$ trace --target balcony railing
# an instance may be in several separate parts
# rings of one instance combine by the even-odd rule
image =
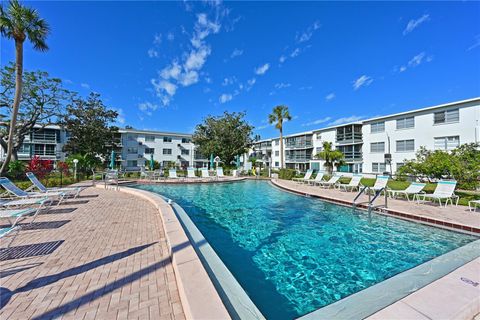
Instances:
[[[31,137],[31,141],[33,142],[48,143],[57,143],[57,135],[54,133],[32,133]]]
[[[310,139],[306,141],[286,142],[285,147],[287,148],[294,149],[307,148],[311,148],[313,147],[313,143]]]
[[[286,155],[285,160],[287,162],[307,162],[311,160],[312,158],[311,156],[297,155]]]
[[[362,142],[362,134],[360,133],[352,133],[338,134],[337,132],[336,137],[336,141],[338,144],[351,143],[355,142],[356,143]]]

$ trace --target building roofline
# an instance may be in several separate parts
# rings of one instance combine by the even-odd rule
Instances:
[[[126,133],[145,134],[150,134],[163,135],[170,136],[187,137],[191,138],[194,134],[183,133],[173,132],[159,131],[145,130],[131,129],[119,128],[118,132],[121,133]]]
[[[388,115],[375,117],[363,120],[362,123],[367,123],[373,121],[378,121],[376,120],[391,118],[406,115],[419,112],[429,111],[442,108],[455,106],[465,104],[477,102],[480,103],[480,97],[476,97],[474,98],[473,98],[462,100],[432,106],[406,111]]]

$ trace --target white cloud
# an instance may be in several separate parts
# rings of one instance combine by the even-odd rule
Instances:
[[[364,116],[357,116],[353,115],[349,117],[343,117],[335,120],[335,121],[328,123],[329,126],[332,126],[344,124],[354,122],[361,120],[365,118]]]
[[[305,123],[301,125],[303,126],[307,126],[318,125],[329,121],[333,118],[329,117],[325,117],[325,118],[318,119],[311,122]]]
[[[280,89],[289,87],[292,85],[289,83],[277,83],[273,86],[277,89]]]
[[[206,43],[205,39],[211,34],[215,34],[220,32],[221,25],[219,21],[219,16],[213,21],[208,18],[207,14],[203,13],[198,13],[194,27],[194,31],[190,41],[191,47],[189,51],[186,51],[181,54],[181,59],[178,57],[173,59],[171,63],[162,69],[159,73],[158,79],[152,79],[151,82],[157,95],[165,106],[169,104],[176,93],[178,86],[187,87],[196,83],[199,81],[199,71],[202,69],[211,53],[211,47]],[[174,39],[173,34],[168,34],[167,39],[171,41]]]
[[[280,63],[284,63],[287,59],[287,57],[283,55],[281,57],[280,55],[279,61]]]
[[[138,104],[138,109],[141,111],[145,112],[150,111],[148,110],[154,111],[158,109],[158,105],[154,104],[150,102],[143,102]]]
[[[310,90],[314,87],[310,86],[301,86],[303,87],[299,87],[299,90],[303,91],[306,90]]]
[[[232,76],[233,77],[228,77],[224,78],[223,83],[222,81],[222,86],[226,86],[234,84],[237,80],[236,77]]]
[[[234,58],[242,55],[244,51],[239,49],[235,48],[232,53],[231,52],[230,58]]]
[[[252,79],[247,80],[247,85],[246,90],[249,91],[253,86],[256,82],[256,78],[252,78]]]
[[[203,79],[205,79],[205,82],[209,84],[212,83],[212,79],[208,76],[207,76]]]
[[[430,18],[429,14],[425,14],[419,18],[415,20],[415,19],[410,20],[407,25],[403,32],[403,35],[405,35],[411,32],[423,23],[430,20]]]
[[[175,39],[175,35],[171,32],[170,31],[167,35],[167,40],[169,41],[173,41]]]
[[[408,68],[406,66],[402,66],[399,68],[399,72],[403,72]]]
[[[147,52],[148,56],[151,58],[155,58],[159,56],[159,55],[158,51],[152,48],[150,48]]]
[[[325,98],[326,101],[330,101],[334,99],[336,97],[335,93],[331,92],[333,93],[328,94]]]
[[[160,45],[162,41],[162,35],[160,34],[155,34],[154,37],[153,44],[156,45]]]
[[[81,83],[80,85],[81,87],[89,90],[90,89],[90,85],[87,83]]]
[[[291,57],[293,58],[298,56],[301,52],[300,48],[296,48],[290,55],[290,57]]]
[[[363,86],[369,86],[373,81],[374,80],[370,77],[365,75],[363,75],[357,79],[353,81],[353,86],[354,90],[357,90]]]
[[[259,66],[259,67],[255,69],[255,74],[260,75],[264,75],[268,70],[270,66],[270,64],[268,63],[263,64],[265,65]]]
[[[296,37],[296,41],[299,43],[305,42],[310,40],[316,30],[318,30],[320,27],[321,26],[319,21],[316,21],[304,31],[301,33],[297,33]]]
[[[113,110],[117,111],[118,115],[116,121],[118,123],[122,125],[125,124],[125,115],[123,109],[119,108]]]
[[[473,41],[475,41],[468,49],[467,47],[467,51],[469,51],[479,46],[480,46],[480,34],[479,34],[475,36],[475,40]]]
[[[408,62],[408,66],[410,67],[414,67],[420,65],[425,57],[426,56],[425,52],[422,52],[416,55]]]
[[[219,102],[222,103],[222,104],[227,102],[233,99],[233,96],[230,94],[222,94],[219,98]]]

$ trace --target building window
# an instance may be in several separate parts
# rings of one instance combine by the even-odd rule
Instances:
[[[155,136],[145,136],[145,141],[148,142],[155,142]]]
[[[137,154],[138,152],[138,148],[129,147],[128,149],[127,147],[127,153],[130,154]]]
[[[181,151],[181,155],[189,155],[190,154],[190,150],[186,149],[182,149]]]
[[[132,135],[127,135],[127,140],[132,141],[136,140],[136,136]]]
[[[370,152],[373,153],[384,153],[385,149],[385,142],[375,142],[370,144]]]
[[[450,136],[448,137],[440,137],[434,138],[434,149],[437,150],[452,150],[458,147],[460,144],[459,136]]]
[[[414,118],[412,115],[411,117],[407,117],[399,119],[396,120],[396,129],[405,129],[414,128],[415,124]]]
[[[316,139],[319,140],[321,140],[321,134],[319,133],[316,134]]]
[[[397,171],[406,164],[402,163],[396,163],[396,169]]]
[[[279,162],[275,162],[275,167],[279,167]]]
[[[172,149],[168,149],[164,148],[163,151],[163,155],[171,155],[172,153]]]
[[[434,124],[438,124],[449,123],[459,122],[459,109],[454,109],[450,110],[447,110],[439,112],[435,112],[434,115]]]
[[[318,153],[322,151],[322,147],[316,147],[316,153]]]
[[[137,160],[127,160],[127,167],[137,167],[138,163]]]
[[[384,163],[372,163],[372,172],[377,173],[382,173],[386,171],[386,164]]]
[[[278,146],[279,144],[279,140],[275,140],[275,145]]]
[[[375,133],[384,132],[385,130],[385,122],[383,121],[379,122],[377,122],[371,123],[371,133]]]
[[[163,137],[163,142],[172,142],[172,138],[170,137]]]
[[[415,147],[414,146],[414,140],[412,139],[410,140],[397,140],[396,143],[396,151],[399,152],[405,152],[414,151]]]
[[[275,156],[279,157],[277,156],[279,156],[279,151],[275,151]]]
[[[156,149],[153,148],[146,148],[145,150],[145,154],[154,154],[154,150]]]
[[[182,143],[190,143],[191,141],[191,139],[187,138],[182,138]]]

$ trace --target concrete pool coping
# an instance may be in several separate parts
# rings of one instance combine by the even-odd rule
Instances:
[[[138,195],[151,201],[160,211],[169,243],[173,246],[176,241],[171,242],[170,237],[178,237],[178,234],[183,233],[195,255],[194,259],[198,262],[205,276],[210,276],[208,283],[210,288],[202,288],[199,283],[196,288],[197,296],[191,294],[186,297],[185,278],[177,280],[184,309],[191,309],[200,306],[209,309],[206,305],[194,300],[199,299],[204,302],[206,292],[213,290],[217,297],[216,301],[220,303],[224,309],[216,316],[212,315],[207,317],[194,316],[192,310],[185,310],[186,318],[199,319],[225,319],[220,313],[230,311],[229,317],[242,319],[249,318],[263,319],[263,316],[209,245],[182,208],[173,202],[170,206],[162,196],[146,191],[121,186],[122,191]],[[298,319],[338,319],[365,318],[392,307],[396,306],[413,293],[417,293],[431,285],[442,280],[447,275],[464,266],[480,256],[480,239],[467,245],[447,253],[349,296],[332,304],[312,312]],[[171,253],[176,276],[182,272],[176,265],[182,262],[181,257],[175,258],[175,252]],[[176,230],[167,230],[168,225],[176,223]],[[246,296],[247,306],[243,305],[242,301]],[[473,312],[479,308],[474,306],[469,309]],[[213,269],[222,270],[217,275]],[[233,305],[241,306],[240,312]],[[191,261],[183,259],[184,263]],[[230,296],[225,292],[230,290]],[[212,262],[212,252],[214,257]],[[237,293],[232,295],[232,291]]]

